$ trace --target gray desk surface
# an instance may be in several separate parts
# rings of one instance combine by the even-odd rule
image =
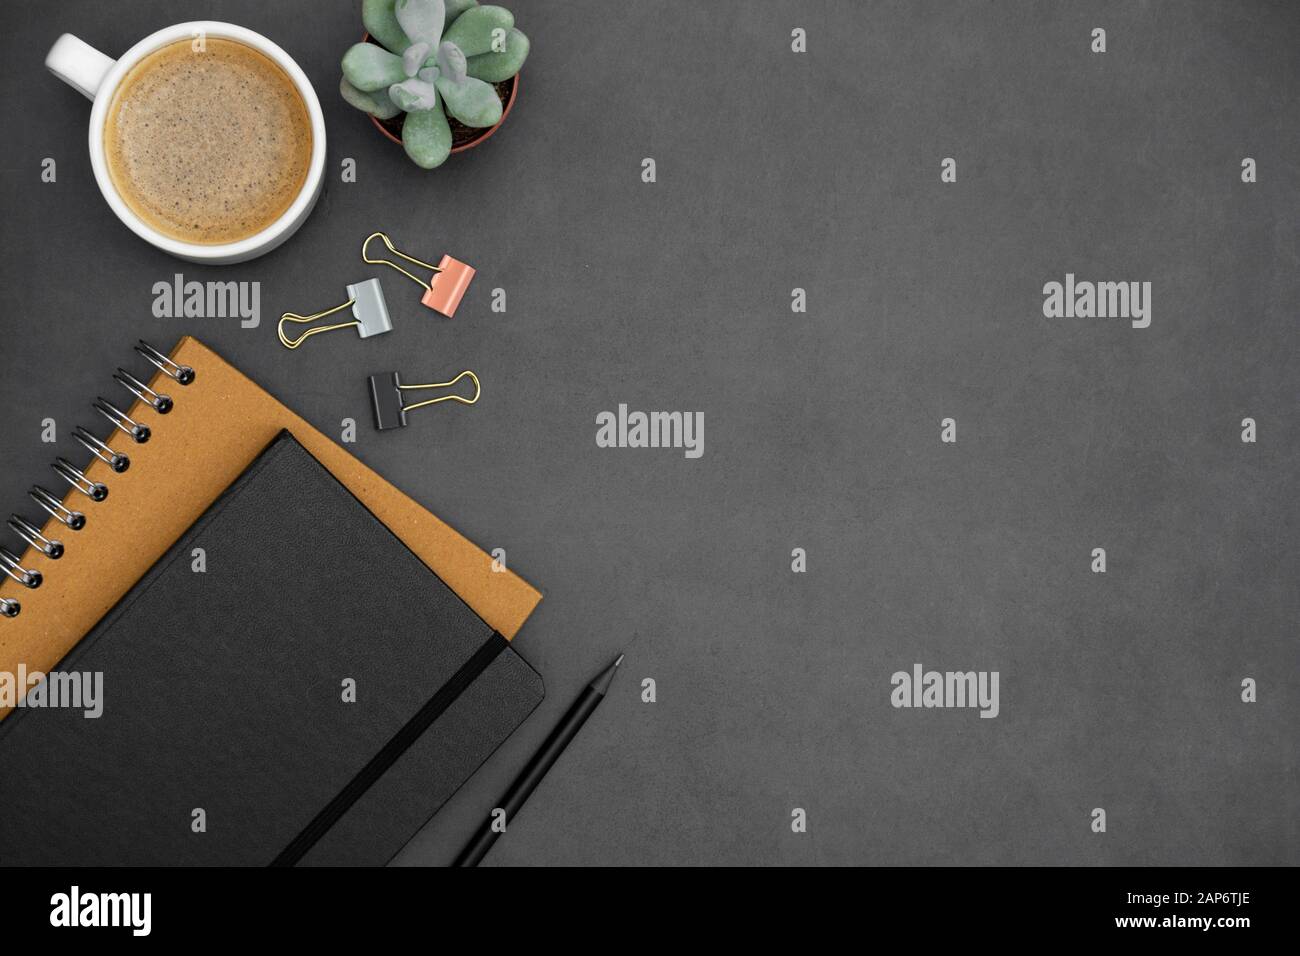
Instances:
[[[589,676],[625,647],[628,672],[489,858],[491,863],[1300,863],[1297,835],[1297,274],[1300,8],[1288,3],[666,3],[530,2],[515,10],[533,45],[516,110],[493,141],[429,174],[415,168],[336,95],[339,56],[359,34],[359,3],[71,0],[4,4],[3,305],[0,309],[1,500],[18,507],[52,455],[38,437],[42,417],[61,423],[61,450],[138,336],[163,346],[196,333],[329,434],[355,416],[358,456],[536,583],[547,597],[515,645],[547,677],[548,701],[399,858],[409,864],[446,862]],[[86,155],[87,102],[41,69],[47,47],[65,30],[114,55],[154,28],[201,16],[240,22],[279,41],[313,78],[327,113],[329,183],[314,216],[289,244],[255,263],[216,269],[176,262],[128,234],[97,195]],[[396,333],[366,342],[335,333],[290,354],[275,342],[274,317],[342,302],[343,285],[373,273],[356,256],[360,238],[381,227],[418,255],[455,254],[480,270],[457,318],[446,322],[419,307],[416,286],[384,272]],[[468,367],[483,379],[481,404],[421,412],[401,434],[371,430],[363,379],[386,368],[425,381]],[[1001,714],[891,708],[890,675],[917,663],[940,670],[998,670]],[[1043,317],[1042,285],[1065,276],[1153,283],[1152,323]],[[704,412],[706,453],[597,448],[595,416],[618,407]],[[260,281],[262,320],[153,318],[153,285],[174,275]],[[1107,574],[1089,572],[1092,548],[1107,549]],[[1090,53],[1090,30],[1106,28],[1108,52]],[[940,183],[942,158],[958,160],[958,182]],[[1240,442],[1242,418],[1257,419],[1259,442]],[[1239,700],[1244,677],[1258,680],[1258,703]],[[808,53],[790,52],[793,28],[807,29]],[[1257,160],[1258,183],[1241,183],[1240,161]],[[957,420],[958,442],[939,442],[944,417]],[[807,289],[808,312],[791,312],[792,288]],[[343,158],[356,158],[357,183],[339,181]],[[808,572],[791,573],[794,547],[807,549]],[[57,160],[57,183],[40,182],[43,158]],[[1094,807],[1106,808],[1107,833],[1090,832]],[[490,311],[492,289],[506,289],[508,312]],[[808,832],[791,832],[792,809],[807,810]],[[640,181],[643,158],[656,159],[657,183]],[[657,703],[640,701],[642,679],[657,681]]]

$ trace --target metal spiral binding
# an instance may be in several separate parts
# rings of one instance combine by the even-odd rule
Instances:
[[[100,396],[93,407],[112,423],[115,427],[130,437],[139,444],[146,443],[152,435],[149,427],[132,419],[123,411]]]
[[[113,376],[115,380],[139,399],[153,408],[160,414],[167,414],[173,409],[173,401],[169,396],[156,392],[128,372],[119,367]]]
[[[95,456],[108,465],[115,473],[123,473],[130,467],[130,460],[127,455],[117,452],[82,426],[76,426],[73,437]]]
[[[60,559],[64,552],[64,545],[60,541],[48,538],[35,526],[19,515],[13,514],[8,524],[9,528],[15,532],[32,546],[54,561]]]
[[[30,589],[35,589],[41,585],[43,578],[40,572],[24,568],[19,557],[13,554],[6,548],[0,547],[0,570],[14,580]]]
[[[13,514],[6,525],[26,544],[50,560],[59,560],[66,551],[63,541],[48,537],[37,525],[18,514]],[[67,506],[62,499],[39,485],[34,485],[28,495],[48,515],[73,532],[81,531],[88,521],[86,515]],[[125,369],[118,368],[112,378],[134,397],[160,415],[167,415],[176,405],[171,397],[157,391]],[[106,484],[94,481],[82,470],[63,457],[58,457],[52,465],[53,470],[74,489],[94,502],[103,502],[110,492]],[[77,426],[72,434],[75,440],[118,475],[130,468],[130,457],[118,451],[83,427]],[[138,444],[145,444],[152,434],[149,426],[130,417],[128,413],[100,396],[92,407],[110,421],[113,426]],[[141,339],[134,349],[156,368],[181,386],[189,386],[197,378],[194,369],[177,363]],[[29,589],[38,588],[43,580],[41,571],[23,566],[21,555],[0,546],[0,572]],[[16,618],[21,610],[20,601],[10,598],[0,598],[0,618]]]
[[[52,465],[53,469],[75,489],[96,502],[101,502],[108,497],[108,487],[102,483],[91,481],[85,473],[60,456]]]
[[[57,520],[73,531],[79,531],[85,526],[86,520],[85,515],[80,512],[68,509],[58,498],[40,486],[34,486],[28,493],[38,505]]]
[[[179,365],[144,341],[140,340],[134,349],[158,369],[183,386],[187,386],[193,382],[196,376],[194,369],[188,366]]]

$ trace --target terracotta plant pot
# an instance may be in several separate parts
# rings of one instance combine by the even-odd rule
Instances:
[[[468,150],[480,144],[493,135],[504,122],[514,104],[520,83],[518,74],[510,79],[494,85],[503,104],[501,119],[495,125],[475,130],[475,135],[452,147],[449,153],[454,154]],[[396,144],[401,145],[400,124],[405,114],[395,117],[396,128],[370,114],[369,120],[384,136]],[[461,126],[454,118],[448,117],[453,129],[453,142],[457,134],[457,127]],[[374,42],[368,33],[364,33],[362,42]]]

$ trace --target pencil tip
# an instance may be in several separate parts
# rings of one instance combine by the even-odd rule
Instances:
[[[592,680],[590,686],[602,695],[606,693],[623,659],[624,655],[621,653],[617,659]]]

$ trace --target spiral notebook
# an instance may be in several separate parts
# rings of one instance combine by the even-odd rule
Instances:
[[[78,430],[79,455],[65,450],[54,468],[33,490],[10,539],[30,544],[23,553],[1,553],[0,615],[0,672],[48,672],[76,645],[281,430],[286,429],[457,594],[503,637],[512,639],[542,597],[539,592],[511,570],[494,568],[491,556],[387,482],[192,337],[183,337],[168,356],[140,343],[134,370],[154,369],[148,379],[119,368],[113,391],[129,400],[103,397],[87,412],[112,423],[96,431]],[[0,706],[1,719],[12,706]]]
[[[48,686],[43,706],[81,681],[78,707],[24,706],[0,727],[0,863],[24,865],[373,865],[384,864],[543,699],[542,680],[512,648],[287,432],[282,432],[60,665],[59,691]],[[193,565],[197,548],[206,556],[201,571]]]

